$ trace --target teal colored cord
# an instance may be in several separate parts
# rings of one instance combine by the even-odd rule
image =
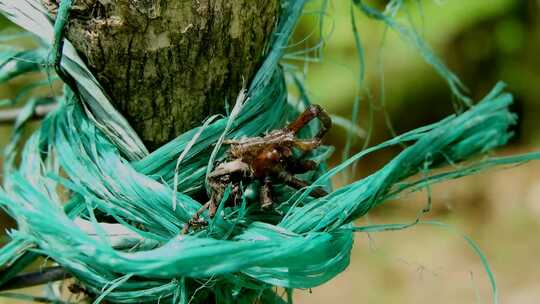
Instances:
[[[14,54],[23,54],[36,63],[46,62],[66,84],[61,95],[55,96],[60,107],[45,118],[21,150],[13,143],[20,142],[25,120],[21,118],[10,148],[5,150],[10,159],[21,158],[20,164],[10,160],[4,167],[4,179],[0,194],[0,205],[18,222],[18,228],[10,232],[11,242],[0,249],[0,263],[5,269],[0,275],[0,285],[21,272],[38,257],[46,257],[68,270],[87,291],[113,303],[198,302],[213,296],[218,303],[253,303],[256,299],[266,303],[286,303],[275,291],[276,287],[286,288],[290,303],[293,288],[312,288],[327,282],[346,269],[349,264],[354,232],[403,229],[411,225],[355,228],[351,223],[377,206],[405,191],[427,187],[432,183],[472,174],[492,167],[538,159],[538,153],[507,159],[490,159],[463,165],[432,176],[428,170],[464,161],[506,144],[512,134],[510,130],[517,118],[508,111],[513,99],[500,82],[483,100],[472,106],[461,83],[410,29],[396,21],[394,16],[401,6],[396,0],[388,12],[378,11],[359,0],[351,0],[352,5],[368,16],[386,24],[410,42],[447,82],[455,95],[468,105],[463,113],[452,115],[437,123],[407,132],[349,157],[336,166],[309,176],[313,186],[297,191],[282,186],[274,192],[280,213],[262,213],[245,201],[232,206],[222,204],[215,218],[203,217],[211,224],[206,228],[188,235],[181,235],[182,227],[201,206],[199,199],[205,192],[205,176],[227,151],[218,144],[224,139],[258,136],[281,127],[298,114],[294,98],[288,96],[287,80],[292,79],[301,92],[307,92],[302,81],[279,63],[286,54],[289,41],[308,0],[282,0],[282,12],[263,63],[228,117],[213,117],[150,154],[142,145],[138,137],[114,109],[99,85],[64,35],[72,1],[62,0],[54,26],[37,0],[0,0],[0,13],[35,35],[46,47],[30,50],[0,50],[0,68],[11,62],[12,69],[0,69],[0,83],[38,69],[40,65],[20,65]],[[405,142],[408,146],[392,160],[373,174],[336,189],[323,198],[314,199],[308,195],[316,186],[328,187],[333,177],[370,154]],[[328,159],[330,148],[321,146],[311,157],[322,163]],[[355,42],[361,57],[363,52],[355,23]],[[317,133],[317,128],[311,128],[302,135],[309,137]],[[301,104],[309,104],[308,94],[301,94]],[[409,180],[419,172],[423,175],[419,181]],[[490,277],[496,301],[494,278]],[[491,273],[488,264],[484,263],[487,273]]]

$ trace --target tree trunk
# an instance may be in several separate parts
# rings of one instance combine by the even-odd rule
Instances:
[[[224,112],[226,103],[233,104],[244,82],[248,82],[258,68],[279,13],[279,0],[77,0],[74,4],[66,34],[68,38],[86,61],[90,69],[110,96],[114,106],[123,114],[150,150],[154,150],[182,133],[200,124],[209,115]],[[54,15],[57,8],[56,0],[42,0]]]

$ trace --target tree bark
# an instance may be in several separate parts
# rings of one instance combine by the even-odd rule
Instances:
[[[150,150],[154,150],[182,133],[202,123],[205,118],[213,114],[224,112],[226,102],[233,104],[244,82],[248,82],[258,67],[264,54],[265,48],[275,25],[280,7],[280,0],[76,0],[71,14],[66,35],[80,53],[110,97],[113,104],[126,118]],[[56,0],[43,0],[53,15],[57,8]]]

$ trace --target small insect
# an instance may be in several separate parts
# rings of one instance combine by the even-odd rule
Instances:
[[[298,118],[283,129],[275,130],[265,136],[225,141],[225,144],[230,144],[227,161],[220,164],[208,175],[208,184],[212,191],[209,201],[198,210],[184,227],[181,233],[186,234],[191,227],[205,225],[205,221],[199,217],[208,209],[210,219],[214,217],[219,204],[228,185],[232,185],[231,195],[235,201],[240,195],[240,184],[260,183],[259,198],[262,210],[269,210],[274,204],[272,197],[272,184],[277,183],[282,183],[299,190],[310,185],[293,175],[300,174],[315,170],[319,166],[315,161],[302,159],[305,154],[320,146],[322,138],[331,127],[332,123],[330,117],[324,109],[318,105],[310,105]],[[297,133],[311,121],[316,118],[320,121],[320,131],[313,139],[300,139],[296,137]],[[317,198],[327,195],[326,191],[321,188],[316,188],[311,191],[310,195]],[[300,158],[294,156],[293,149],[299,150],[301,154]]]

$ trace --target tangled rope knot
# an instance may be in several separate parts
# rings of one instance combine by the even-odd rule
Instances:
[[[298,115],[298,110],[288,100],[284,70],[279,64],[306,0],[283,0],[281,18],[265,61],[246,91],[242,92],[228,118],[212,117],[199,127],[189,131],[152,153],[148,153],[128,124],[111,106],[101,88],[69,43],[64,43],[61,70],[75,81],[75,87],[66,86],[63,95],[55,98],[60,106],[46,118],[26,143],[18,166],[13,165],[17,149],[8,147],[3,187],[0,191],[0,204],[17,222],[18,228],[10,233],[11,242],[0,250],[0,265],[11,271],[1,273],[0,282],[6,282],[38,256],[47,257],[71,273],[87,293],[114,303],[134,303],[164,301],[183,303],[203,301],[210,291],[218,302],[228,303],[277,302],[282,301],[272,288],[311,288],[328,281],[348,267],[354,231],[366,231],[368,227],[355,227],[352,222],[374,207],[406,190],[416,190],[438,181],[472,173],[483,168],[509,162],[502,159],[494,159],[415,180],[407,178],[436,167],[465,160],[471,156],[505,144],[511,135],[509,128],[517,119],[507,110],[513,98],[499,84],[479,103],[460,114],[451,116],[437,123],[406,133],[356,154],[335,168],[305,175],[312,185],[299,190],[283,187],[275,190],[279,213],[258,213],[258,207],[243,201],[235,206],[220,204],[213,218],[207,218],[208,225],[187,235],[180,232],[204,203],[195,199],[205,188],[206,177],[226,152],[223,140],[257,136],[282,127]],[[410,145],[377,172],[320,197],[309,196],[310,192],[319,187],[328,188],[332,177],[369,153],[401,143]],[[0,0],[0,10],[10,19],[38,37],[48,45],[52,45],[55,35],[54,28],[37,0]],[[328,157],[331,148],[320,146],[311,153],[310,159],[323,163]],[[29,50],[36,62],[46,62],[46,53]],[[312,124],[302,135],[313,137],[319,130]],[[360,0],[352,2],[361,8],[366,9]],[[377,18],[387,17],[370,13]]]

